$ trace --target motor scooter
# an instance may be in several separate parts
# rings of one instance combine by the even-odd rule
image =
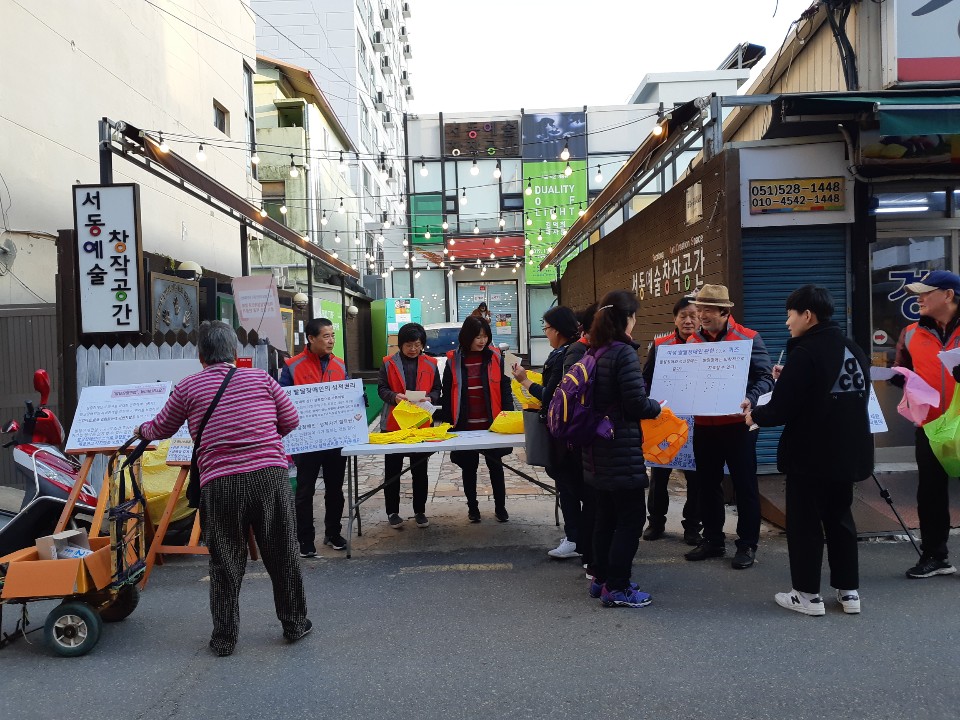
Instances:
[[[36,409],[31,401],[27,401],[22,425],[11,419],[1,430],[12,438],[2,446],[12,449],[13,471],[13,487],[0,487],[0,556],[33,545],[36,539],[53,532],[71,491],[78,480],[80,467],[79,462],[63,453],[61,448],[65,440],[64,429],[55,414],[47,407],[50,391],[50,382],[46,370],[40,369],[34,373],[33,386],[40,395],[40,406]],[[85,482],[78,497],[71,526],[82,525],[95,511],[98,499],[97,489]]]

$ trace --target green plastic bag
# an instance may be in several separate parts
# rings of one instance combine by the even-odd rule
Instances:
[[[933,452],[949,476],[954,477],[960,476],[960,393],[955,390],[951,403],[944,414],[923,426]]]

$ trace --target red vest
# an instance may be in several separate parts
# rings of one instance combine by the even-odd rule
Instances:
[[[925,420],[925,424],[941,416],[952,399],[956,385],[951,372],[946,369],[937,354],[942,351],[960,348],[960,324],[943,344],[936,332],[917,323],[913,323],[904,330],[903,342],[911,358],[914,371],[929,385],[940,392],[940,407],[932,407]]]
[[[685,344],[685,342],[690,341],[692,335],[688,337],[687,341],[681,339],[675,330],[673,333],[654,340],[654,343],[657,347],[665,345]]]
[[[503,374],[502,357],[498,348],[488,346],[494,355],[487,365],[489,395],[491,407],[491,421],[502,411],[501,394],[501,382],[506,380]],[[452,400],[451,405],[452,425],[456,427],[459,415],[463,389],[461,360],[462,362],[462,352],[459,349],[447,352],[448,367],[451,371],[452,384],[451,393]]]
[[[342,360],[331,353],[327,364],[326,371],[322,372],[320,358],[306,347],[302,352],[286,361],[295,385],[301,385],[325,382],[342,381],[347,379],[346,367]]]
[[[436,359],[423,354],[418,357],[418,364],[415,388],[407,388],[404,377],[401,355],[399,352],[391,356],[387,356],[382,359],[387,370],[387,378],[389,387],[393,392],[402,393],[409,389],[423,391],[429,393],[433,388],[436,375],[438,371]],[[400,428],[393,416],[394,406],[385,407],[386,414],[385,430],[389,432],[399,430]]]
[[[723,342],[731,342],[747,340],[751,340],[759,333],[737,323],[731,313],[728,317],[726,334],[718,341]],[[743,424],[743,417],[739,415],[731,415],[727,416],[695,416],[695,425],[727,425],[739,423]],[[701,329],[687,338],[687,343],[711,342]]]

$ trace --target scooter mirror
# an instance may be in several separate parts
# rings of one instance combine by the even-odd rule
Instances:
[[[15,420],[11,420],[3,427],[2,432],[5,434],[11,434],[16,433],[20,430],[19,425]]]
[[[50,383],[47,371],[43,369],[38,369],[34,374],[33,385],[34,383],[34,388],[41,396],[40,400],[41,406],[46,405],[48,401],[50,392]]]

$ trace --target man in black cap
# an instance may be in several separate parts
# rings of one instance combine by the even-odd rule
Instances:
[[[939,352],[960,348],[960,319],[958,315],[960,276],[948,271],[938,270],[929,273],[919,282],[906,285],[906,289],[917,294],[920,319],[903,330],[897,344],[895,365],[913,370],[928,384],[940,393],[940,406],[931,408],[922,425],[916,429],[915,453],[918,470],[917,506],[922,541],[922,555],[918,563],[905,572],[908,578],[925,578],[956,573],[956,569],[948,561],[947,543],[950,526],[948,479],[946,471],[933,453],[928,439],[922,426],[941,416],[953,398],[960,366],[953,368],[953,376],[946,373],[938,356]],[[890,382],[902,387],[902,375]]]

